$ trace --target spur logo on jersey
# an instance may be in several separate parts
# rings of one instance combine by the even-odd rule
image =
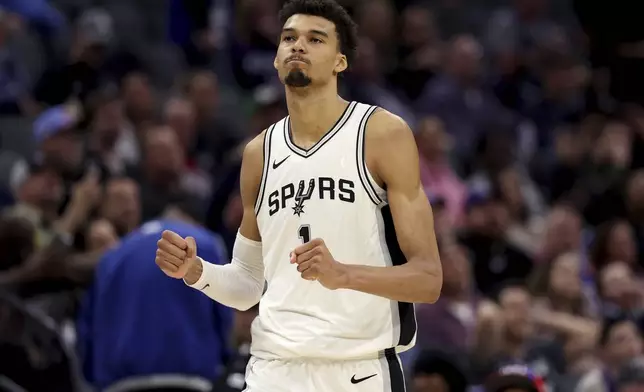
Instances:
[[[304,201],[309,200],[311,197],[315,188],[315,179],[310,179],[306,192],[304,192],[304,180],[301,180],[299,184],[297,194],[296,192],[295,198],[296,202],[293,208],[294,214],[297,214],[299,217],[304,211]]]
[[[295,183],[285,184],[280,188],[273,191],[268,198],[269,216],[271,216],[290,205],[294,215],[301,216],[305,211],[305,203],[312,198],[350,203],[355,203],[355,185],[353,181],[342,179],[336,179],[328,177],[320,177],[307,180],[300,180],[297,184],[297,192]]]

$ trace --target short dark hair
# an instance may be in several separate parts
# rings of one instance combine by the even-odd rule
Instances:
[[[600,347],[605,347],[609,340],[610,335],[615,328],[625,323],[633,323],[637,325],[633,319],[626,314],[622,312],[618,312],[618,313],[610,315],[604,318],[602,324],[598,342]]]
[[[283,6],[279,13],[279,21],[283,26],[292,15],[301,14],[321,17],[334,23],[340,44],[340,50],[347,58],[349,66],[355,57],[358,39],[357,36],[357,26],[348,13],[343,7],[334,0],[289,0]]]

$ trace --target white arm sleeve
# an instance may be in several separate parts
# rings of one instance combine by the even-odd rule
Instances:
[[[203,270],[199,279],[193,284],[189,286],[202,292],[212,299],[226,306],[245,311],[258,303],[262,295],[264,287],[264,266],[262,256],[262,243],[244,237],[238,232],[234,245],[231,263],[224,265],[216,265],[201,259]]]

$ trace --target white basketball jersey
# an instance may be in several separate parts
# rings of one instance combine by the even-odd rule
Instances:
[[[416,324],[413,305],[351,290],[328,290],[318,282],[303,280],[295,265],[289,263],[289,254],[294,248],[314,238],[323,239],[334,258],[342,263],[383,267],[405,263],[405,258],[397,243],[391,215],[386,199],[386,192],[376,184],[367,169],[364,159],[364,134],[367,121],[377,107],[351,102],[337,123],[313,146],[306,151],[292,142],[289,117],[271,126],[265,134],[263,175],[255,209],[262,242],[267,290],[261,300],[259,314],[252,327],[252,354],[262,359],[307,358],[348,359],[374,357],[384,350],[394,348],[401,351],[412,346],[415,340]]]

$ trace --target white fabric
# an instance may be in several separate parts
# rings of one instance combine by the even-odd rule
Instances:
[[[247,386],[244,392],[300,392],[304,391],[327,392],[404,392],[405,388],[402,368],[399,357],[396,355],[389,358],[383,356],[379,358],[362,360],[333,361],[319,360],[308,361],[304,360],[263,360],[252,356],[246,368],[246,382]]]
[[[259,306],[259,317],[253,322],[251,354],[261,359],[317,358],[347,360],[377,357],[382,350],[394,347],[401,352],[413,343],[410,338],[413,333],[413,308],[385,298],[353,290],[329,290],[316,281],[305,280],[289,260],[290,251],[310,240],[321,237],[335,259],[343,263],[379,267],[385,267],[403,262],[395,252],[393,261],[389,246],[398,245],[386,239],[385,232],[394,229],[384,218],[387,195],[370,174],[363,156],[367,120],[377,108],[352,101],[336,124],[316,144],[305,150],[295,145],[291,138],[290,121],[288,117],[269,127],[265,135],[263,175],[256,207],[258,227],[262,239],[267,290]],[[401,307],[407,317],[401,318]]]
[[[233,255],[231,263],[224,265],[216,265],[201,259],[203,270],[200,278],[193,284],[189,286],[202,292],[214,300],[226,306],[241,310],[246,310],[257,304],[261,298],[264,286],[264,267],[262,257],[262,243],[248,239],[238,233],[236,239],[233,250]]]

